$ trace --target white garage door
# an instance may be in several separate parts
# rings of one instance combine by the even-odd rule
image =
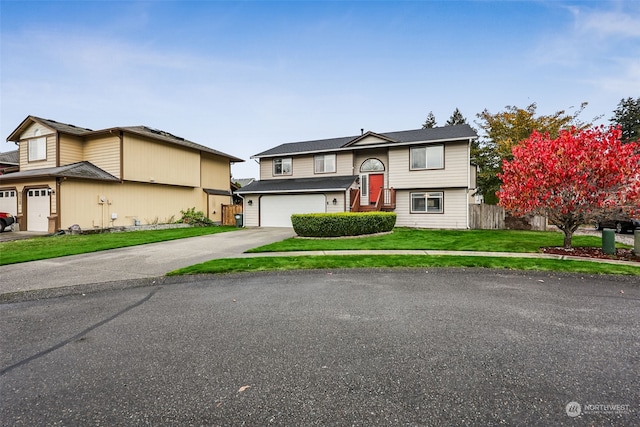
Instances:
[[[320,194],[314,194],[310,195],[274,195],[262,196],[260,200],[260,226],[265,227],[292,227],[290,216],[295,213],[322,213],[326,212],[326,199],[324,195]]]
[[[0,190],[0,212],[4,212],[9,213],[14,216],[18,215],[17,214],[17,194],[15,190]]]
[[[29,190],[27,196],[27,231],[39,231],[48,232],[48,218],[50,215],[50,197],[46,189],[39,190]]]

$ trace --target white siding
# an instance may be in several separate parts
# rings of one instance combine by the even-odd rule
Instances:
[[[243,195],[244,199],[243,210],[243,225],[246,227],[255,227],[259,226],[259,195],[253,194],[246,194],[248,195]],[[248,203],[250,200],[252,203],[250,206]]]
[[[456,143],[446,144],[444,148],[444,169],[422,170],[410,170],[410,147],[391,148],[389,151],[389,187],[411,189],[415,188],[450,187],[468,187],[469,168],[468,143]]]
[[[348,193],[342,192],[330,193],[325,193],[327,205],[326,212],[331,213],[344,212],[350,210],[347,208],[348,204]],[[336,204],[334,206],[333,202],[334,198],[336,200]]]
[[[388,141],[378,137],[371,135],[370,135],[357,142],[354,146],[366,145],[381,144],[388,143]]]
[[[411,213],[410,208],[410,195],[411,191],[397,191],[396,196],[396,209],[397,219],[396,226],[402,227],[425,228],[467,229],[468,205],[467,191],[463,189],[448,190],[444,189],[444,197],[443,204],[444,212],[439,214],[433,213]]]

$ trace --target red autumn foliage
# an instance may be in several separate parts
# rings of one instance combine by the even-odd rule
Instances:
[[[571,237],[578,227],[612,211],[621,209],[629,215],[640,215],[640,141],[621,143],[621,130],[617,127],[606,128],[601,126],[592,129],[578,130],[574,129],[560,131],[558,137],[554,139],[534,131],[528,139],[522,141],[513,148],[513,160],[503,162],[503,173],[499,175],[503,183],[498,194],[501,206],[515,215],[535,214],[547,215],[550,223],[559,227],[565,234],[565,247],[571,247]]]

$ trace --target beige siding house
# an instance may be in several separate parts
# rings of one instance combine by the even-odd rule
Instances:
[[[164,222],[180,219],[180,211],[193,207],[204,212],[212,221],[221,222],[221,205],[231,203],[230,164],[243,160],[159,130],[142,126],[110,128],[96,131],[29,115],[7,139],[18,144],[19,172],[0,175],[0,192],[3,196],[2,204],[14,212],[21,230],[53,232],[78,224],[83,230]]]
[[[296,213],[361,211],[383,210],[397,212],[397,226],[424,228],[446,228],[463,229],[469,227],[468,204],[475,189],[476,168],[470,164],[470,144],[478,136],[468,124],[435,128],[384,133],[364,132],[357,136],[283,144],[253,156],[260,161],[260,179],[236,191],[244,200],[245,226],[291,226],[290,215]]]

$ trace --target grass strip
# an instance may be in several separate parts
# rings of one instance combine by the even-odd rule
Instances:
[[[168,275],[207,274],[315,269],[370,268],[389,268],[464,267],[469,268],[473,267],[521,270],[549,271],[594,274],[640,275],[640,266],[609,264],[590,261],[562,260],[530,258],[514,258],[463,256],[393,255],[328,255],[326,256],[295,256],[273,257],[238,258],[221,259],[209,261],[170,272]]]
[[[78,235],[59,235],[47,236],[4,242],[0,242],[0,265],[4,265],[73,255],[160,242],[237,230],[237,228],[228,226],[218,226],[214,227],[196,227],[155,230],[109,233]]]
[[[563,245],[563,234],[558,232],[502,230],[444,230],[422,229],[396,228],[393,233],[368,237],[350,238],[310,239],[292,238],[249,250],[251,253],[327,250],[438,250],[479,251],[531,253],[538,252],[540,247],[554,247]],[[601,247],[602,241],[600,237],[579,235],[573,238],[573,247]],[[624,245],[617,245],[621,247],[629,247]]]

